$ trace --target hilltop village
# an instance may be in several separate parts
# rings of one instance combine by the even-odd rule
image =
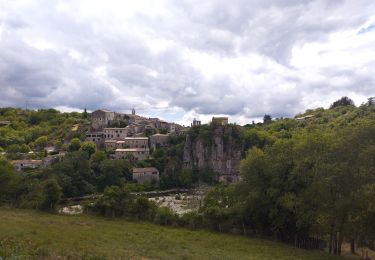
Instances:
[[[184,128],[177,124],[164,121],[157,118],[146,118],[136,114],[134,108],[131,114],[123,114],[102,109],[92,112],[91,117],[91,130],[86,133],[86,140],[94,142],[98,148],[105,149],[111,149],[115,150],[115,155],[112,159],[123,159],[128,156],[133,156],[135,160],[143,160],[150,155],[150,147],[156,148],[158,146],[165,147],[168,143],[168,139],[171,134],[180,134],[184,132]]]
[[[73,134],[60,139],[54,134],[50,137],[41,137],[30,145],[31,150],[20,151],[3,153],[14,157],[13,164],[16,171],[27,171],[40,168],[48,168],[54,164],[62,161],[69,150],[75,135],[82,143],[94,143],[97,150],[104,152],[109,160],[127,160],[132,164],[132,180],[140,184],[148,182],[158,185],[162,174],[166,174],[172,179],[179,175],[183,169],[195,170],[200,169],[196,175],[203,175],[209,172],[215,181],[228,182],[235,182],[239,180],[239,167],[242,154],[242,146],[231,145],[231,140],[224,140],[224,135],[231,137],[233,130],[226,117],[213,117],[210,124],[204,125],[198,120],[194,119],[188,128],[172,122],[167,122],[158,118],[151,118],[137,115],[134,108],[130,114],[114,112],[104,109],[100,109],[87,114],[86,119],[77,119],[71,130]],[[173,158],[169,155],[158,155],[170,149],[175,150],[177,146],[179,151],[174,153]],[[172,139],[179,139],[178,143],[171,144]],[[199,131],[211,131],[202,136]],[[164,164],[153,163],[162,160]],[[58,141],[51,141],[52,137]],[[174,187],[173,183],[167,187]],[[66,130],[61,132],[66,135]],[[171,161],[171,163],[164,162]]]
[[[127,159],[131,161],[143,161],[151,157],[151,152],[158,148],[169,147],[170,136],[186,136],[186,141],[183,159],[185,168],[192,168],[193,164],[191,157],[192,147],[191,139],[187,132],[192,127],[197,127],[201,126],[201,121],[194,119],[190,127],[184,127],[175,123],[171,123],[155,118],[148,118],[136,114],[135,109],[133,109],[131,114],[118,113],[104,109],[100,109],[92,112],[91,117],[91,125],[90,130],[86,134],[86,141],[90,141],[95,143],[97,148],[110,152],[110,158],[116,160]],[[234,168],[231,164],[231,158],[227,158],[223,159],[223,145],[217,139],[219,149],[215,162],[212,168],[216,175],[217,180],[222,181],[237,181],[239,178],[239,167],[240,155],[236,155],[236,163]],[[150,168],[133,168],[133,179],[140,183],[147,181],[159,182],[159,169],[152,167]],[[228,117],[212,117],[212,123],[218,126],[223,126],[228,125]],[[199,167],[203,167],[205,162],[203,157],[198,164]],[[223,164],[225,169],[222,169]]]

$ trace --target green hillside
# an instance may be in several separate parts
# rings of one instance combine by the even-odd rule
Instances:
[[[46,214],[33,211],[0,208],[0,256],[5,258],[20,257],[24,259],[115,259],[256,259],[339,259],[322,252],[301,250],[283,244],[260,239],[249,238],[233,235],[214,233],[206,231],[193,231],[179,228],[165,227],[140,222],[136,223],[118,219],[108,219],[83,216],[63,216]]]
[[[16,108],[0,108],[0,151],[5,151],[14,156],[15,158],[17,153],[26,153],[32,150],[33,152],[42,151],[45,146],[54,146],[58,149],[62,149],[65,142],[69,142],[74,137],[82,138],[88,129],[90,123],[82,113],[73,112],[71,113],[65,113],[52,109],[27,110]]]

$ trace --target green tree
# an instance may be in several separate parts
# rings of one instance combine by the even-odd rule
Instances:
[[[105,159],[107,160],[102,161],[100,165],[100,173],[97,177],[97,186],[99,191],[104,190],[107,186],[116,185],[120,185],[127,181],[129,181],[132,179],[131,168],[131,164],[126,160],[111,160]]]
[[[94,142],[88,141],[84,141],[86,142],[83,142],[80,148],[82,150],[88,153],[89,156],[93,155],[95,153],[96,149],[96,144]]]
[[[84,108],[84,111],[82,115],[82,118],[87,119],[88,118],[88,114],[86,108]]]
[[[42,201],[40,205],[40,209],[50,211],[54,211],[61,198],[62,195],[61,188],[55,178],[49,178],[44,185],[43,192],[43,197]]]
[[[187,168],[183,169],[182,169],[178,176],[178,179],[181,186],[187,188],[191,187],[191,186],[193,182],[192,170],[190,169],[185,169]]]
[[[270,115],[266,114],[267,115],[264,115],[263,119],[263,123],[266,124],[273,122],[272,121],[272,117]]]
[[[47,136],[40,136],[42,137],[38,137],[35,142],[35,146],[36,146],[38,150],[42,150],[47,144],[48,140]]]
[[[332,109],[333,108],[341,106],[354,106],[354,101],[349,98],[345,96],[343,97],[331,104],[330,108]]]
[[[154,202],[149,201],[146,197],[140,197],[136,198],[132,206],[131,214],[138,220],[153,220],[156,213],[157,208]]]
[[[5,158],[0,157],[0,204],[14,204],[16,199],[16,195],[18,191],[20,180],[21,182],[21,177],[18,175],[16,175],[12,166]]]
[[[69,146],[69,151],[78,151],[81,147],[81,141],[77,138],[73,138],[70,143]]]

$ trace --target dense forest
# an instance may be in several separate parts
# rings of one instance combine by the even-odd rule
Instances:
[[[185,140],[183,135],[171,138],[169,147],[154,150],[150,159],[142,162],[134,162],[127,160],[109,160],[109,152],[98,150],[91,142],[84,142],[84,133],[89,125],[89,115],[82,113],[61,113],[53,109],[36,111],[7,108],[0,109],[0,121],[10,121],[10,124],[0,127],[0,148],[3,153],[0,159],[0,203],[20,207],[53,210],[62,198],[98,193],[104,194],[87,208],[88,212],[107,216],[128,217],[153,221],[160,224],[178,225],[193,228],[208,228],[222,232],[231,232],[270,237],[294,244],[314,238],[318,241],[326,241],[330,252],[334,254],[340,254],[343,241],[351,242],[353,251],[356,245],[375,246],[375,107],[367,105],[356,106],[348,99],[337,100],[329,109],[317,108],[291,118],[272,119],[268,114],[263,123],[252,123],[241,127],[234,124],[236,141],[242,148],[241,181],[233,184],[217,184],[210,169],[185,169],[181,160]],[[131,191],[158,189],[174,187],[195,187],[203,183],[213,185],[199,210],[179,217],[167,208],[158,208],[146,199],[130,195]],[[22,172],[15,172],[11,164],[11,159],[48,156],[43,150],[47,145],[54,145],[66,153],[63,160],[49,167]],[[155,166],[161,171],[161,179],[158,188],[152,184],[139,185],[131,181],[131,170],[133,166]],[[209,141],[215,125],[203,125],[190,128],[189,134],[205,137]]]

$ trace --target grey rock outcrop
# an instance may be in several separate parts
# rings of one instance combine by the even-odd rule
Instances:
[[[186,139],[183,156],[184,167],[189,168],[197,167],[198,168],[210,168],[215,174],[218,181],[235,182],[239,180],[239,174],[240,162],[242,154],[242,140],[238,134],[239,132],[238,126],[211,126],[210,132],[205,134],[198,133],[200,134],[189,133],[186,135]]]

